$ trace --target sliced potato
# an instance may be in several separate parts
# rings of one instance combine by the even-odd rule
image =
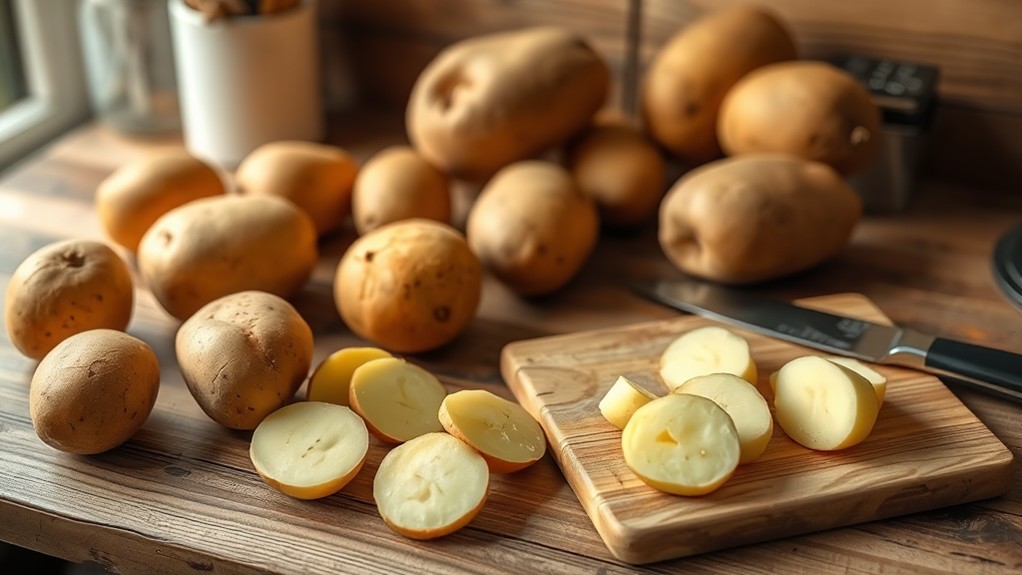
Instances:
[[[864,363],[856,359],[842,356],[827,356],[826,359],[839,364],[854,371],[868,380],[873,386],[881,405],[885,400],[887,384],[887,378]]]
[[[669,345],[660,358],[660,375],[669,388],[674,390],[693,377],[715,373],[731,373],[742,378],[750,383],[755,384],[758,376],[748,343],[743,337],[725,328],[717,326],[705,326],[682,334]]]
[[[458,391],[445,397],[439,411],[439,420],[448,433],[460,439],[481,453],[493,473],[510,473],[527,467],[542,458],[546,450],[546,441],[542,427],[521,405],[502,398],[486,390],[475,389]]]
[[[383,358],[369,361],[354,371],[349,391],[349,405],[364,419],[370,431],[383,441],[394,444],[401,443],[427,433],[444,431],[438,416],[440,407],[447,393],[442,383],[427,370],[398,358]]]
[[[357,368],[371,360],[392,357],[389,352],[375,347],[349,347],[334,352],[320,363],[311,375],[306,392],[306,400],[311,401],[320,401],[345,406],[349,405],[349,390],[353,374]]]
[[[737,431],[741,449],[739,464],[749,463],[760,457],[765,450],[773,433],[773,417],[766,401],[755,386],[738,376],[727,373],[715,373],[690,379],[673,392],[698,395],[713,400],[732,418]]]
[[[601,400],[598,407],[606,420],[619,429],[623,429],[636,410],[657,397],[623,375],[619,377]]]

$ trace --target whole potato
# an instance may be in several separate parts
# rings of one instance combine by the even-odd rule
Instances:
[[[115,242],[133,252],[137,250],[142,237],[151,225],[161,216],[172,209],[199,198],[221,195],[225,192],[224,184],[217,172],[207,164],[183,151],[169,151],[155,154],[122,166],[101,182],[96,192],[95,203],[100,222],[107,235]]]
[[[312,218],[318,235],[322,235],[338,227],[350,213],[352,188],[358,169],[356,162],[347,152],[336,146],[299,141],[279,141],[262,145],[245,157],[237,169],[235,180],[240,193],[256,195],[276,195],[290,200]]]
[[[181,372],[191,393],[205,413],[217,423],[232,429],[254,429],[264,417],[289,402],[308,374],[313,354],[313,335],[307,323],[289,303],[275,295],[257,291],[247,291],[227,295],[204,306],[182,324],[176,335],[176,353]]]
[[[687,173],[669,190],[660,207],[659,240],[664,253],[681,271],[722,283],[749,284],[785,276],[814,266],[836,255],[845,248],[862,213],[862,200],[829,165],[785,155],[740,155],[711,163]]]
[[[385,224],[404,219],[423,218],[446,223],[451,222],[451,195],[447,176],[428,163],[415,149],[405,146],[393,146],[378,153],[366,162],[355,181],[352,199],[352,213],[355,228],[359,234],[364,234]]]
[[[656,213],[659,202],[664,192],[665,167],[664,160],[656,146],[640,130],[625,124],[606,124],[595,126],[586,132],[569,150],[569,165],[576,182],[581,190],[595,201],[599,210],[600,221],[607,226],[621,228],[633,227],[647,220]]]
[[[41,359],[60,342],[74,334],[92,329],[105,328],[124,331],[131,318],[134,299],[133,281],[128,266],[111,248],[100,242],[81,239],[70,239],[47,245],[27,257],[15,270],[8,283],[5,301],[5,314],[8,337],[21,353],[34,359]]]
[[[718,112],[726,93],[742,76],[759,67],[776,62],[796,59],[796,47],[789,33],[775,17],[759,8],[751,6],[737,6],[714,11],[700,18],[678,32],[658,51],[645,75],[641,91],[641,112],[646,128],[655,140],[680,158],[693,163],[702,163],[719,157],[721,152],[717,137]]]
[[[848,174],[866,167],[875,155],[879,141],[881,122],[880,112],[865,89],[848,73],[824,62],[800,61],[769,65],[752,72],[737,83],[723,101],[719,122],[719,137],[724,150],[730,155],[753,153],[786,153],[829,164],[842,174]]]
[[[607,98],[610,87],[610,73],[604,60],[577,34],[556,27],[537,27],[470,38],[446,48],[423,70],[412,89],[406,113],[406,123],[410,140],[429,162],[450,176],[473,181],[484,180],[506,164],[530,157],[566,140],[585,127]]]
[[[345,253],[338,266],[334,284],[335,303],[345,323],[357,335],[391,351],[412,353],[430,350],[450,342],[470,325],[475,316],[481,295],[481,267],[461,234],[449,225],[423,219],[410,219],[385,225],[358,238]]]
[[[171,315],[183,320],[211,301],[228,294],[248,290],[261,290],[288,297],[298,291],[309,278],[318,256],[315,228],[307,215],[288,201],[274,196],[244,196],[228,195],[197,200],[168,212],[156,222],[144,236],[139,249],[138,264],[142,277],[158,301]]]
[[[35,432],[47,444],[61,451],[79,454],[92,454],[104,452],[125,442],[145,423],[153,408],[159,391],[160,371],[156,355],[147,343],[117,330],[95,329],[73,335],[60,343],[40,362],[32,378],[29,399],[29,408]]]
[[[521,295],[537,295],[551,292],[560,288],[576,275],[596,244],[599,228],[598,214],[594,201],[580,190],[567,170],[553,163],[542,161],[525,161],[513,164],[499,171],[482,191],[468,215],[467,234],[469,244],[482,263],[510,288]]]

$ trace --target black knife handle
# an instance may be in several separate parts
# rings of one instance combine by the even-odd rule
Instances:
[[[964,378],[991,392],[1017,400],[1022,402],[1022,355],[1000,350],[943,338],[936,338],[927,351],[925,362],[926,367]]]

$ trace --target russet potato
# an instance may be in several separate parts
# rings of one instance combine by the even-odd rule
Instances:
[[[366,162],[355,181],[352,199],[352,213],[354,225],[358,234],[364,234],[383,225],[404,219],[423,218],[451,224],[451,193],[447,176],[429,163],[415,149],[405,146],[393,146],[379,152]]]

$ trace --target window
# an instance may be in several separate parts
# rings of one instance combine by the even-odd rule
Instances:
[[[75,7],[77,3],[66,0],[0,0],[0,170],[86,118],[90,113],[80,55]]]

